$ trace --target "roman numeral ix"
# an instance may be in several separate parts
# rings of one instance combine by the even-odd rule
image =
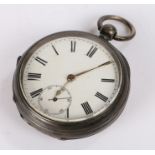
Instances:
[[[105,102],[109,99],[108,98],[102,94],[98,92],[94,95]]]
[[[44,60],[39,57],[36,57],[35,60],[45,66],[47,63],[48,62]]]
[[[41,74],[39,73],[28,73],[28,80],[39,80],[41,78]]]
[[[93,113],[93,111],[90,106],[88,102],[85,102],[81,104],[81,105],[84,110],[86,114],[87,115]]]
[[[44,90],[41,88],[37,90],[30,93],[31,97],[33,98],[39,95],[40,95],[40,93]]]
[[[92,46],[91,47],[87,54],[86,55],[91,58],[95,53],[98,49],[96,47]]]

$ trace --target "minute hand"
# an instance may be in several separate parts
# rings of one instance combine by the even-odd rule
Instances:
[[[101,67],[112,63],[111,61],[108,61],[95,67],[81,72],[73,75],[75,76],[76,77],[89,72],[96,69]]]

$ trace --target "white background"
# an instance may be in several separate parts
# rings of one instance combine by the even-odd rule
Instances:
[[[0,149],[82,149],[155,149],[155,88],[155,39],[155,5],[37,5],[1,5],[0,8]],[[76,30],[87,31],[91,33],[97,34],[96,22],[101,15],[116,14],[124,17],[133,23],[137,31],[137,35],[133,40],[126,42],[111,42],[126,56],[131,68],[131,89],[130,96],[125,109],[117,121],[105,130],[93,136],[86,138],[77,140],[63,141],[58,140],[41,133],[24,122],[20,117],[15,104],[12,99],[12,80],[14,71],[16,67],[16,59],[35,42],[41,38],[49,34],[60,31],[69,30]],[[123,33],[125,31],[119,30]]]

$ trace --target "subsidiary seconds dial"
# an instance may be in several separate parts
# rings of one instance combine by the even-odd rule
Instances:
[[[66,113],[66,117],[69,118],[69,109],[71,104],[71,100],[72,100],[71,96],[68,90],[65,88],[61,86],[55,85],[51,85],[53,86],[49,86],[43,90],[40,94],[38,98],[38,103],[43,112],[47,114],[48,115],[59,115],[65,113]],[[55,92],[56,92],[60,90],[64,92],[62,93],[60,93],[62,94],[58,96]]]
[[[98,43],[93,41],[86,38],[78,37],[63,37],[48,42],[39,47],[31,56],[26,63],[23,73],[22,87],[24,95],[27,101],[32,108],[40,114],[50,119],[62,122],[76,122],[89,119],[98,115],[106,110],[110,106],[117,95],[119,90],[119,86],[120,80],[119,74],[118,67],[114,59],[107,49],[102,46]]]

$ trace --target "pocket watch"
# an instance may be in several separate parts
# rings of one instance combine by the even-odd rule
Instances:
[[[69,31],[59,32],[45,37],[34,44],[21,56],[17,60],[17,66],[14,74],[13,83],[13,98],[21,116],[27,123],[41,131],[56,138],[65,140],[66,139],[73,139],[85,137],[92,135],[103,129],[112,123],[121,113],[125,105],[129,94],[130,82],[130,69],[127,61],[125,58],[109,41],[113,39],[119,41],[131,40],[135,35],[135,29],[131,23],[122,17],[111,15],[101,16],[97,23],[100,34],[98,36],[86,32],[76,31]],[[112,24],[103,24],[107,20],[116,20],[123,23],[129,30],[129,34],[126,36],[121,36],[117,34],[117,30]]]

